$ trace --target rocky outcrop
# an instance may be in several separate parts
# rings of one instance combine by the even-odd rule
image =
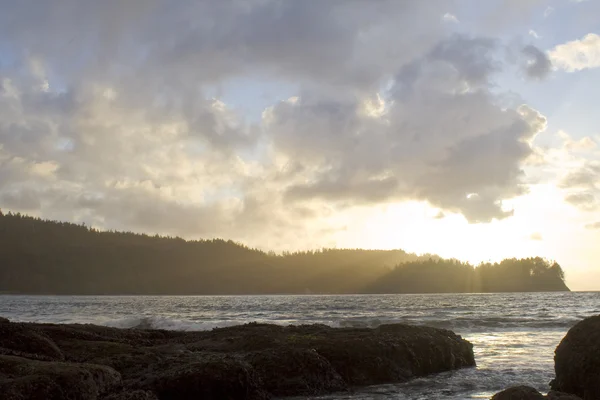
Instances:
[[[578,396],[571,394],[560,392],[554,391],[550,391],[547,396],[547,400],[582,400]]]
[[[282,327],[273,325],[251,324],[202,332],[179,332],[133,329],[118,329],[87,325],[22,324],[0,321],[0,391],[7,400],[34,399],[144,400],[169,399],[267,399],[273,396],[310,396],[349,389],[354,386],[402,382],[416,377],[475,365],[471,344],[452,332],[440,329],[402,325],[385,325],[375,329],[335,328],[319,325]]]
[[[525,386],[515,386],[498,393],[491,398],[491,400],[542,400],[546,399],[542,394],[535,389],[531,387]]]
[[[553,390],[574,394],[585,400],[600,400],[600,315],[585,319],[571,328],[555,350],[555,368],[556,376],[551,385]]]
[[[98,365],[79,364],[60,362],[51,362],[32,360],[21,357],[0,355],[0,391],[2,399],[7,400],[45,399],[50,400],[72,399],[77,400],[94,399],[118,386],[121,381],[121,374],[109,367]]]
[[[491,398],[491,400],[582,400],[578,397],[570,394],[552,391],[545,396],[535,389],[527,386],[515,386],[498,393]]]

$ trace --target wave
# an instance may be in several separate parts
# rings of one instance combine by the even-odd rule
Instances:
[[[551,329],[568,329],[582,319],[576,318],[548,319],[543,320],[531,318],[494,317],[470,318],[461,317],[449,318],[440,318],[436,319],[432,318],[422,319],[407,317],[396,319],[383,319],[378,318],[370,319],[355,318],[340,320],[336,325],[340,327],[367,327],[374,328],[382,324],[401,323],[413,325],[422,325],[462,332],[504,330],[528,330]]]
[[[359,328],[374,328],[386,324],[401,323],[415,325],[421,325],[452,330],[460,333],[490,331],[521,330],[567,330],[580,320],[580,318],[544,319],[500,317],[467,318],[463,317],[451,318],[429,318],[421,319],[412,317],[394,318],[382,318],[360,317],[324,320],[320,319],[284,320],[245,319],[241,320],[190,320],[161,316],[132,316],[113,320],[95,322],[98,324],[111,327],[131,329],[153,329],[187,331],[203,331],[255,322],[283,325],[322,324],[334,327]]]
[[[101,325],[118,328],[129,329],[154,329],[165,330],[188,331],[201,331],[243,324],[250,321],[201,321],[185,320],[167,317],[152,316],[132,317],[134,316],[119,319],[100,322]]]

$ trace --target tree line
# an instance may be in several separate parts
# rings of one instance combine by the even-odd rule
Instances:
[[[454,260],[445,260],[433,255],[418,255],[399,250],[327,249],[278,254],[251,248],[229,240],[185,240],[181,238],[113,231],[100,231],[83,225],[45,220],[25,215],[0,212],[0,293],[55,294],[169,294],[177,295],[212,294],[343,293],[402,293],[536,291],[568,290],[564,282],[564,273],[559,265],[540,258],[512,259],[475,266]]]

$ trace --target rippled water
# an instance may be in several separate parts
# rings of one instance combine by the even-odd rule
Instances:
[[[0,315],[15,321],[28,321],[62,323],[90,323],[121,327],[139,326],[183,330],[202,330],[254,321],[282,324],[324,323],[333,326],[377,326],[381,324],[397,322],[426,325],[451,329],[471,341],[474,345],[477,367],[415,380],[406,384],[377,386],[364,389],[351,394],[325,396],[321,399],[392,399],[431,400],[486,399],[499,390],[515,384],[528,384],[544,392],[553,376],[553,351],[567,331],[574,323],[588,316],[600,314],[600,292],[590,293],[541,293],[414,295],[288,296],[61,296],[0,296]]]

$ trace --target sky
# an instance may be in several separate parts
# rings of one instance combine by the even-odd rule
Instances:
[[[0,209],[48,218],[83,223],[98,228],[164,234],[192,239],[222,237],[267,250],[299,250],[323,247],[401,249],[419,253],[434,253],[476,263],[514,257],[541,256],[560,263],[573,290],[600,290],[600,0],[329,0],[111,1],[70,0],[0,1]]]

